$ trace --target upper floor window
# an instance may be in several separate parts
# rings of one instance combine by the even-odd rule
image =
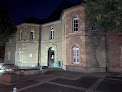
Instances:
[[[31,30],[30,33],[30,40],[33,40],[34,38],[34,30]]]
[[[78,30],[78,17],[73,17],[73,32],[79,31]]]
[[[92,23],[92,31],[95,32],[96,30],[96,23]]]
[[[76,46],[75,45],[72,49],[72,54],[73,64],[79,64],[79,48]]]
[[[19,40],[22,40],[22,31],[21,29],[20,34]]]
[[[54,31],[53,27],[51,28],[50,39],[54,39]]]

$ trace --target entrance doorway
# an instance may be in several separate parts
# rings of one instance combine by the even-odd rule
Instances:
[[[54,48],[52,47],[50,47],[48,51],[48,66],[54,66]]]

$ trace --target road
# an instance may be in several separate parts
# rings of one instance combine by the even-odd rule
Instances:
[[[12,91],[15,86],[17,88],[17,92],[122,92],[122,74],[118,74],[104,73],[92,73],[84,74],[86,73],[81,73],[69,72],[62,71],[58,72],[51,72],[47,74],[43,75],[39,75],[25,76],[21,76],[21,80],[15,83],[6,83],[0,82],[0,92],[12,92]]]

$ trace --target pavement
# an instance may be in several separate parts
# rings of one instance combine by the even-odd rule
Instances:
[[[20,76],[20,80],[18,82],[12,83],[7,83],[0,81],[0,92],[13,92],[13,88],[17,88],[17,92],[122,92],[122,74],[120,73],[79,73],[75,72],[61,71],[51,71],[46,74],[43,75],[41,74],[36,75]]]

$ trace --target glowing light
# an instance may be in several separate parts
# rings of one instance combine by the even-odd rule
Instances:
[[[54,48],[53,47],[50,49],[54,51]]]
[[[4,70],[0,70],[0,73],[4,73],[6,71]]]
[[[30,53],[29,55],[30,59],[32,57],[32,53]]]

